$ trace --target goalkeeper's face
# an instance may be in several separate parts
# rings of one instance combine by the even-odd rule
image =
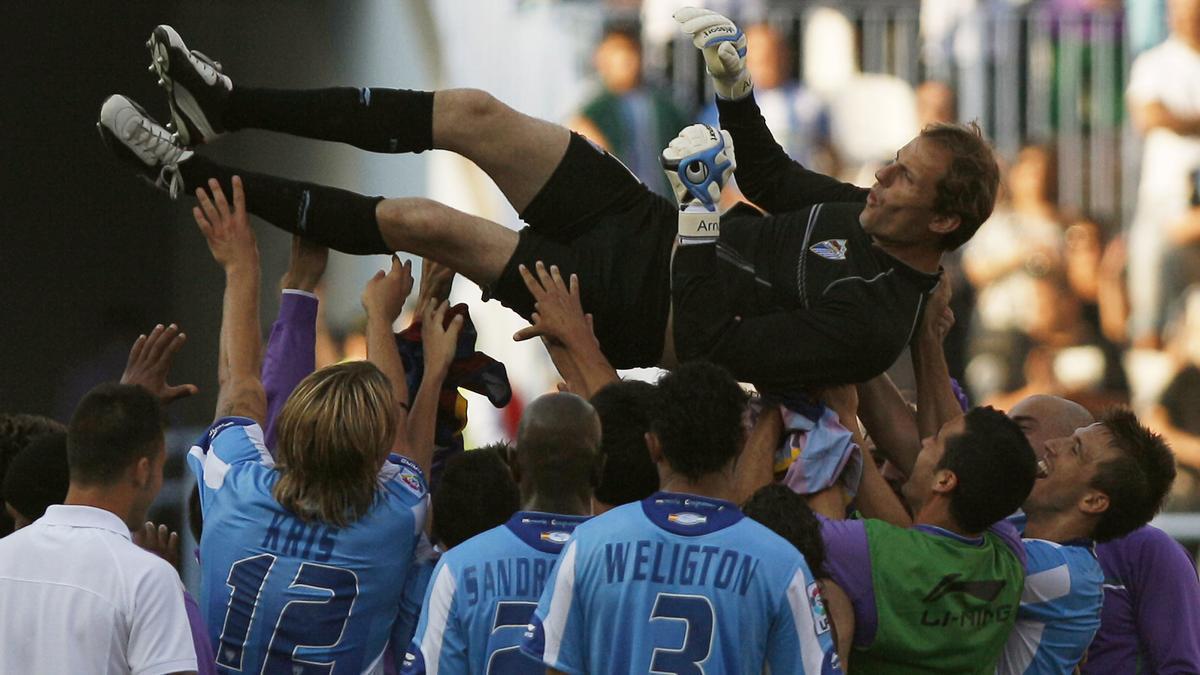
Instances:
[[[860,216],[860,222],[866,232],[882,244],[910,246],[927,243],[938,246],[942,235],[930,227],[940,217],[934,209],[938,185],[945,173],[953,156],[937,142],[917,137],[899,150],[894,159],[875,172],[876,181],[869,193],[866,206]]]

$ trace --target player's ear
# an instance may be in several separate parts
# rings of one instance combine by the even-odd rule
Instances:
[[[149,484],[151,480],[153,468],[153,461],[148,457],[139,457],[135,463],[131,466],[131,476],[134,486],[140,489]]]
[[[1110,506],[1110,499],[1105,493],[1095,490],[1088,490],[1080,500],[1079,505],[1080,510],[1089,515],[1098,515],[1108,510]]]
[[[929,228],[931,232],[944,236],[958,229],[961,225],[961,217],[957,215],[941,214],[935,214],[934,218],[930,221]]]
[[[662,463],[663,459],[662,449],[660,440],[654,432],[649,431],[644,434],[645,441],[651,460],[656,464]]]
[[[957,485],[957,477],[955,473],[948,469],[940,469],[934,473],[934,482],[932,488],[935,493],[941,494],[945,495],[953,491]]]

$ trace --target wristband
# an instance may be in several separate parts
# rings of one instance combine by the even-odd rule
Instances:
[[[678,218],[678,229],[679,241],[681,245],[713,243],[718,239],[720,232],[720,214],[716,211],[710,211],[695,201],[680,207]]]

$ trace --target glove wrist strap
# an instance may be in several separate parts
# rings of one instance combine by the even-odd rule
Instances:
[[[719,212],[707,210],[704,206],[696,202],[680,206],[678,218],[678,227],[679,243],[683,245],[715,243],[720,233],[720,216]]]

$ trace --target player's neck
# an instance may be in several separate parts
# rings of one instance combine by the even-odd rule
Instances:
[[[591,516],[591,500],[580,495],[561,495],[551,496],[534,493],[524,503],[522,510],[562,515]]]
[[[914,525],[924,525],[936,527],[966,538],[976,538],[981,536],[982,532],[972,532],[961,526],[958,522],[949,512],[948,500],[935,497],[924,505],[914,518]]]
[[[111,486],[88,486],[71,483],[64,501],[64,505],[72,505],[87,506],[112,512],[132,529],[140,524],[132,521],[142,519],[133,517],[133,496],[125,490]]]
[[[1080,518],[1075,514],[1067,512],[1047,512],[1045,513],[1027,513],[1026,527],[1023,536],[1027,538],[1034,538],[1058,543],[1091,538],[1094,528],[1092,523]]]
[[[942,249],[935,247],[931,247],[927,244],[900,245],[876,240],[876,245],[888,254],[913,269],[928,274],[936,274],[940,268]]]
[[[716,473],[708,474],[698,479],[689,479],[679,474],[672,473],[660,478],[660,490],[664,492],[682,493],[728,501],[736,503],[738,498],[736,482],[730,472],[722,471]]]

